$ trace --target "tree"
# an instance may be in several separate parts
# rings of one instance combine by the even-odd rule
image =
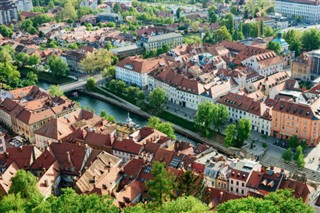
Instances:
[[[31,71],[27,73],[25,81],[25,85],[24,86],[36,85],[37,81],[38,83],[38,77],[36,73],[35,75],[35,73]]]
[[[118,213],[119,209],[112,204],[113,200],[106,196],[101,197],[96,194],[87,195],[83,194],[84,195],[78,195],[74,190],[70,188],[65,188],[67,189],[62,189],[62,193],[59,197],[51,199],[50,200],[52,212],[99,212]]]
[[[292,135],[294,136],[291,136],[289,140],[287,142],[290,148],[291,147],[293,149],[294,149],[298,146],[299,140],[297,136],[296,135]]]
[[[104,78],[114,78],[115,76],[115,66],[112,66],[104,68],[102,72],[101,73]]]
[[[319,49],[320,45],[320,32],[315,28],[311,28],[313,29],[309,29],[303,32],[302,39],[302,43],[304,48],[308,51],[314,50],[315,49]]]
[[[34,54],[30,56],[29,55],[29,59],[27,63],[30,67],[31,66],[38,65],[41,61],[40,57],[38,55]]]
[[[114,13],[120,13],[122,9],[120,3],[115,3],[112,9]]]
[[[181,11],[182,13],[182,8],[180,6],[176,11],[176,16],[179,20],[180,16]]]
[[[199,200],[194,197],[190,196],[186,197],[180,197],[177,199],[173,201],[165,202],[162,206],[160,211],[158,212],[190,212],[188,213],[195,212],[193,213],[199,212],[197,213],[203,212],[201,213],[209,212],[209,209],[207,205],[203,203]]]
[[[224,40],[232,41],[232,36],[231,34],[225,26],[223,26],[219,29],[214,31],[212,35],[212,42],[210,43],[216,43],[220,42]]]
[[[245,118],[243,118],[239,120],[236,129],[237,127],[237,134],[236,147],[240,147],[242,146],[244,141],[250,138],[251,129],[252,129],[251,125],[251,121]]]
[[[16,63],[19,68],[24,67],[26,64],[27,66],[27,64],[29,60],[29,55],[23,52],[18,53],[15,57]]]
[[[10,194],[18,194],[22,197],[21,198],[29,200],[36,199],[41,199],[42,196],[39,191],[37,187],[37,181],[35,176],[30,172],[23,170],[18,170],[15,177],[12,178],[12,184],[9,191]]]
[[[115,87],[115,91],[120,94],[124,93],[125,90],[127,86],[125,82],[121,80],[117,80],[119,81],[116,81]]]
[[[49,68],[53,77],[55,78],[59,76],[65,76],[69,74],[69,68],[66,62],[59,57],[55,55],[51,55],[48,60],[48,62]]]
[[[49,9],[47,10],[53,10],[55,6],[54,2],[52,1],[54,0],[50,0],[47,8]]]
[[[172,196],[172,192],[175,187],[175,178],[172,173],[168,172],[165,168],[165,163],[161,163],[157,161],[155,161],[152,166],[152,167],[151,171],[153,178],[147,182],[148,195],[149,194],[156,205],[161,206],[163,202],[168,200]]]
[[[12,57],[10,53],[5,49],[1,49],[0,52],[0,62],[7,63],[11,63],[12,61]]]
[[[177,185],[177,194],[179,197],[182,196],[191,196],[189,195],[195,196],[199,196],[204,189],[203,178],[202,179],[201,175],[197,175],[193,172],[189,170],[182,175],[178,176],[177,181],[176,179]]]
[[[305,164],[304,158],[303,151],[302,147],[299,145],[296,149],[296,153],[294,157],[294,159],[298,167],[299,168],[303,168]]]
[[[260,212],[277,213],[281,212],[286,213],[296,212],[303,213],[313,213],[314,211],[310,205],[304,204],[301,199],[296,199],[292,194],[292,190],[285,189],[287,190],[278,190],[267,195],[263,198],[248,197],[240,199],[236,199],[230,200],[219,205],[218,208],[217,213],[222,213],[245,212]]]
[[[203,135],[208,136],[211,128],[212,122],[212,112],[213,110],[212,103],[208,102],[203,102],[198,105],[198,109],[196,114],[194,120],[196,127],[200,130]]]
[[[263,37],[264,35],[264,25],[265,27],[264,22],[262,18],[260,21],[260,36]]]
[[[155,88],[157,89],[153,89],[151,93],[149,95],[149,102],[150,106],[154,108],[155,109],[162,109],[165,104],[167,100],[166,94],[164,90],[161,88]]]
[[[169,137],[175,139],[176,137],[174,133],[174,129],[172,124],[168,122],[161,122],[159,118],[154,116],[148,119],[148,126],[152,128],[156,129],[165,134]]]
[[[62,16],[63,20],[67,20],[74,21],[77,19],[77,14],[75,9],[73,5],[70,0],[67,0],[64,5],[64,7],[62,11]]]
[[[225,130],[225,135],[226,135],[224,139],[224,143],[226,147],[234,146],[236,133],[236,125],[232,124],[231,124],[227,126]]]
[[[227,107],[223,105],[219,104],[215,105],[213,105],[212,115],[212,122],[215,128],[219,133],[221,128],[225,123],[226,123],[228,118],[229,114]]]
[[[107,50],[110,50],[112,47],[112,43],[109,41],[107,41],[106,46],[105,46]]]
[[[55,96],[63,96],[63,92],[60,90],[59,86],[55,85],[51,85],[49,89],[49,94],[54,97]]]
[[[93,91],[96,87],[96,79],[92,77],[91,77],[87,79],[86,86],[86,90],[90,92],[91,91]]]
[[[20,79],[20,74],[16,67],[14,66],[9,62],[6,63],[0,62],[0,79],[1,87],[6,88],[15,88],[19,85]],[[0,57],[1,59],[1,55]]]
[[[220,22],[221,26],[225,26],[231,35],[234,33],[235,27],[234,15],[232,13],[228,13],[230,14],[225,15],[221,20]]]
[[[265,26],[264,29],[264,35],[265,37],[269,37],[273,35],[274,33],[272,27],[268,26]]]
[[[97,50],[91,53],[87,54],[85,58],[81,61],[81,64],[83,68],[83,70],[89,73],[92,73],[96,71],[102,71],[104,68],[109,67],[111,66],[112,62],[112,55],[108,50],[100,48],[100,49]]]
[[[13,34],[13,33],[12,29],[11,29],[5,25],[3,24],[1,24],[0,27],[0,34],[4,37],[11,38]]]
[[[281,46],[280,43],[271,41],[269,43],[268,41],[267,48],[267,49],[272,50],[278,54],[280,54],[281,50]]]
[[[292,159],[292,152],[290,147],[289,149],[285,150],[282,154],[282,159],[287,163],[291,161]]]
[[[27,19],[23,21],[20,26],[22,30],[23,30],[31,34],[33,34],[37,33],[37,29],[34,27],[32,19]]]

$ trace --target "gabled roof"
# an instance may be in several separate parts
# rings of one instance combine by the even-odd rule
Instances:
[[[6,195],[7,194],[8,194],[10,188],[12,183],[12,179],[16,174],[19,169],[18,165],[14,162],[12,162],[5,171],[1,174],[0,187],[1,187],[0,191],[4,191]]]
[[[301,199],[305,202],[307,202],[307,199],[311,192],[307,183],[305,183],[297,181],[290,179],[286,180],[284,180],[281,185],[280,188],[283,189],[289,188],[293,190],[293,196],[298,199],[299,198],[303,198]]]
[[[165,58],[160,58],[144,59],[138,56],[132,56],[134,57],[129,57],[122,60],[115,65],[118,67],[119,67],[136,72],[143,74],[144,73],[148,73],[159,67],[164,65],[168,65],[168,63]]]
[[[29,146],[13,147],[9,147],[6,149],[6,153],[0,154],[0,160],[2,165],[7,164],[5,165],[9,165],[13,162],[15,162],[17,165],[19,169],[28,169],[33,161],[33,157],[35,153],[35,147],[30,145]]]
[[[143,145],[138,144],[133,141],[134,140],[129,139],[125,139],[121,141],[115,141],[113,145],[113,150],[122,151],[120,152],[130,153],[136,155],[140,154],[140,153],[143,149]]]
[[[34,132],[35,134],[43,136],[57,140],[59,140],[73,132],[73,128],[69,125],[66,124],[55,118],[54,118],[50,120],[39,129]]]
[[[175,152],[173,151],[168,150],[161,148],[159,148],[156,153],[153,159],[153,161],[165,162],[166,165],[169,166],[175,154]]]
[[[61,170],[62,170],[67,173],[74,174],[78,174],[81,170],[85,160],[86,151],[86,147],[81,145],[65,143],[51,143],[49,147],[51,151],[54,155],[60,166]]]
[[[42,169],[48,170],[51,165],[56,161],[55,156],[48,150],[50,149],[46,149],[32,164],[30,168],[30,170],[44,170]]]
[[[97,157],[96,159],[90,166],[82,175],[76,183],[77,188],[79,189],[81,193],[87,193],[93,190],[96,182],[98,182],[101,178],[103,176],[108,173],[113,169],[118,166],[121,161],[122,160],[117,157],[112,155],[104,151],[102,151]]]
[[[114,139],[110,134],[107,135],[95,132],[88,131],[85,138],[84,139],[84,143],[90,145],[105,147],[108,146],[110,147],[113,143]]]

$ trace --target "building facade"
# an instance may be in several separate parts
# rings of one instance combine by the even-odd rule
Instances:
[[[320,19],[320,1],[318,0],[276,0],[275,3],[275,12],[290,17],[300,17],[304,18],[302,19],[311,23],[319,23]]]
[[[173,48],[177,46],[182,45],[183,41],[183,38],[181,34],[177,33],[165,33],[167,34],[163,34],[154,36],[146,37],[142,37],[140,42],[141,42],[146,52],[148,52],[152,50],[156,50],[160,48],[162,48],[163,45],[167,45],[171,48]]]
[[[319,99],[309,105],[280,101],[275,104],[272,111],[272,115],[271,136],[279,138],[286,140],[295,135],[301,140],[305,140],[308,146],[317,145],[320,139],[320,124],[319,120],[320,116],[320,99]]]
[[[13,22],[14,21],[18,21],[18,10],[17,6],[13,0],[2,0],[4,1],[0,1],[0,24],[9,24]]]

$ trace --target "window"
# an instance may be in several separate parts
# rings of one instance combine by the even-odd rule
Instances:
[[[239,182],[237,180],[236,183],[237,187],[239,184]]]
[[[230,189],[231,193],[233,191],[233,187],[231,187]]]
[[[242,190],[242,194],[244,194],[244,190]]]
[[[231,184],[233,184],[233,180],[231,180]]]
[[[244,187],[244,183],[242,183],[242,187]]]

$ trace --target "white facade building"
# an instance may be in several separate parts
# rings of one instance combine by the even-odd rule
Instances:
[[[121,80],[131,85],[135,85],[141,88],[145,88],[148,84],[148,73],[161,66],[167,65],[167,61],[163,58],[143,59],[139,57],[134,56],[134,57],[125,58],[116,65],[116,79]]]
[[[268,76],[278,72],[283,71],[283,67],[284,63],[282,57],[277,55],[276,54],[276,53],[273,51],[261,54],[252,56],[246,59],[241,62],[242,64],[251,68],[261,75],[264,76]]]
[[[252,98],[230,92],[225,96],[218,100],[218,103],[224,105],[228,108],[229,112],[229,118],[230,122],[236,122],[243,118],[249,119],[251,121],[252,129],[253,130],[257,131],[262,134],[269,135],[271,134],[271,108],[267,106],[265,102],[261,102],[255,101]]]
[[[319,23],[320,21],[320,1],[318,0],[276,0],[275,3],[275,11],[276,13],[280,13],[285,16],[292,17],[301,17],[306,21],[313,23]]]

